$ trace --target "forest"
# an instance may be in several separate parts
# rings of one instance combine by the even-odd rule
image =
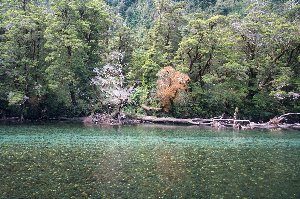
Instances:
[[[0,8],[0,118],[8,118],[17,117],[21,119],[35,120],[65,117],[82,117],[97,113],[139,115],[170,116],[180,118],[209,118],[224,114],[233,116],[237,112],[240,119],[250,119],[256,121],[265,121],[275,116],[289,112],[300,112],[300,2],[296,0],[119,0],[1,0]]]

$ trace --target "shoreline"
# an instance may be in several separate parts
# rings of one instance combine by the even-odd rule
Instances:
[[[19,117],[1,118],[0,120],[0,124],[32,124],[53,123],[57,122],[76,123],[80,123],[86,126],[93,126],[97,127],[108,126],[140,125],[150,125],[169,126],[174,127],[178,126],[187,128],[188,127],[204,128],[221,129],[249,130],[262,129],[267,129],[272,130],[276,129],[281,130],[295,130],[300,131],[300,123],[272,123],[272,118],[269,122],[261,123],[256,123],[249,120],[235,120],[231,118],[225,119],[214,118],[208,119],[197,118],[187,119],[167,117],[141,116],[137,116],[133,117],[123,118],[120,120],[114,119],[109,116],[103,114],[99,114],[94,116],[80,117],[74,117],[70,118],[66,117],[51,118],[45,119],[36,119],[32,120],[28,119],[21,121]]]

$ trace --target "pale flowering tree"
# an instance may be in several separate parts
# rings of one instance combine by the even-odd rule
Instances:
[[[101,91],[103,95],[100,100],[101,100],[103,104],[107,105],[111,105],[115,110],[118,117],[120,120],[120,114],[122,109],[130,100],[130,95],[133,89],[134,88],[129,88],[125,86],[124,82],[125,78],[123,72],[123,64],[121,64],[123,59],[123,54],[119,52],[113,52],[108,55],[107,64],[100,68],[95,68],[94,71],[96,75],[92,80],[92,84],[99,86],[99,90]]]

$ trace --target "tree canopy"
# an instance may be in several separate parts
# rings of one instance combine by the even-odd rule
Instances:
[[[130,0],[126,1],[102,0],[49,0],[28,0],[20,1],[4,0],[0,4],[0,117],[17,117],[31,119],[43,119],[62,116],[67,117],[85,116],[95,112],[108,112],[108,107],[136,114],[145,114],[140,105],[163,108],[154,114],[181,117],[211,117],[225,113],[232,116],[237,107],[241,117],[257,120],[263,120],[287,112],[300,112],[300,3],[295,0],[258,0],[254,1],[238,0],[207,0],[203,1],[171,0]]]

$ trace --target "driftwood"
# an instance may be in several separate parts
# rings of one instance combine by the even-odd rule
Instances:
[[[291,117],[295,116],[293,117],[298,117],[298,122],[300,122],[300,113],[287,113],[285,114],[284,114],[278,117],[279,123],[285,122],[285,120],[288,120],[288,117],[292,116]]]
[[[160,117],[160,118],[152,116],[139,116],[141,117],[137,117],[137,119],[147,122],[160,123],[168,123],[183,124],[187,124],[198,125],[201,123],[198,120],[194,119],[182,119],[167,117]]]
[[[250,128],[250,122],[251,124],[250,120],[246,120],[232,119],[213,119],[212,126],[215,127],[231,127],[235,128],[240,129]]]
[[[227,119],[219,118],[205,119],[197,118],[187,119],[183,119],[168,117],[160,117],[162,118],[151,116],[140,116],[136,118],[144,122],[161,123],[184,124],[191,125],[206,126],[210,126],[218,128],[225,127],[229,127],[239,129],[279,129],[277,128],[284,129],[291,129],[300,130],[300,121],[291,124],[285,123],[283,122],[286,120],[287,116],[299,115],[300,117],[300,113],[288,113],[278,117],[272,119],[268,122],[264,123],[256,123],[249,121],[251,120]]]
[[[284,129],[289,129],[300,130],[300,123],[297,123],[293,124],[288,124],[278,125],[279,128]]]
[[[197,118],[187,119],[183,119],[168,117],[163,117],[145,116],[140,116],[136,118],[138,119],[145,122],[162,123],[184,124],[191,125],[207,126],[220,127],[225,126],[223,127],[228,127],[240,128],[242,127],[238,125],[245,124],[250,124],[250,121],[248,120],[244,120],[224,119],[207,119]]]
[[[300,130],[300,123],[299,119],[300,117],[300,113],[289,113],[276,117],[265,123],[256,123],[249,120],[243,120],[228,118],[230,119],[225,119],[221,117],[209,118],[211,119],[193,118],[187,119],[168,117],[142,116],[129,117],[124,115],[124,117],[121,121],[118,121],[111,116],[106,114],[98,114],[90,116],[84,119],[84,123],[88,125],[95,125],[99,124],[100,125],[105,124],[114,125],[127,124],[150,123],[177,124],[193,125],[200,126],[209,126],[217,128],[225,128],[230,127],[228,128],[245,129],[291,129]],[[292,123],[290,122],[296,120],[297,121]],[[150,106],[149,110],[152,108]]]

